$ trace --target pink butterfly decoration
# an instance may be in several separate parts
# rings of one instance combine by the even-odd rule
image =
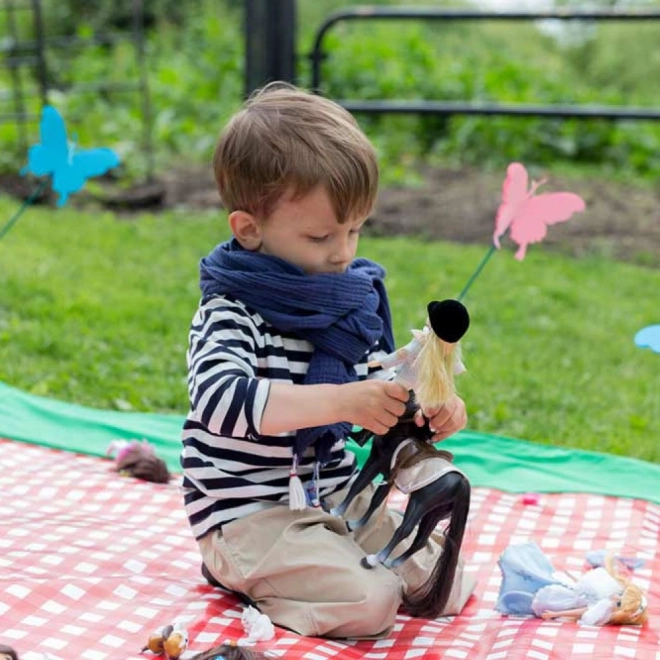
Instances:
[[[528,245],[542,241],[547,233],[547,226],[569,220],[574,213],[585,210],[585,202],[579,195],[566,192],[535,194],[536,189],[546,181],[533,182],[528,191],[528,173],[522,164],[514,162],[508,166],[502,192],[502,202],[497,211],[493,240],[496,247],[500,248],[499,240],[509,229],[509,236],[519,247],[514,257],[520,261],[524,259]]]

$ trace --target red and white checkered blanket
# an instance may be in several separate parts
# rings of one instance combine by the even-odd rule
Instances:
[[[200,557],[186,520],[176,482],[165,487],[118,476],[109,461],[0,440],[0,642],[16,648],[22,660],[35,660],[45,654],[64,660],[137,660],[156,656],[140,650],[152,630],[178,620],[186,625],[191,641],[184,659],[222,642],[243,637],[240,603],[233,597],[208,586],[200,575]],[[256,647],[278,657],[320,660],[329,658],[386,660],[431,659],[512,660],[617,659],[660,660],[660,507],[644,501],[580,494],[541,495],[539,505],[525,505],[519,495],[475,487],[465,548],[468,565],[478,574],[478,588],[460,617],[430,621],[398,615],[395,631],[388,639],[372,642],[342,642],[303,637],[277,628],[275,640]],[[493,610],[501,580],[497,560],[508,543],[535,539],[558,568],[577,575],[585,569],[584,557],[587,550],[606,549],[646,560],[643,567],[635,570],[635,580],[648,594],[650,619],[646,627],[581,627],[573,623],[502,617]],[[392,504],[404,506],[403,496],[393,496]]]

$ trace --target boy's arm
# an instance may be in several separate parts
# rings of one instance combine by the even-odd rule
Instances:
[[[256,344],[258,332],[246,310],[238,304],[218,299],[200,309],[193,322],[188,358],[189,368],[190,417],[202,424],[214,434],[237,437],[249,437],[253,435],[276,435],[304,428],[346,421],[369,429],[376,433],[383,433],[392,426],[403,411],[409,394],[400,384],[375,380],[336,385],[297,385],[257,378]]]
[[[405,411],[405,404],[408,398],[408,391],[400,383],[378,380],[367,380],[337,385],[297,385],[282,383],[271,383],[268,399],[261,420],[261,434],[273,435],[302,428],[332,424],[343,421],[368,429],[377,434],[383,434],[396,423],[397,419]]]

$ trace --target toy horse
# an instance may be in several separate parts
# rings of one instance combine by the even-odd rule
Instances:
[[[448,452],[438,450],[429,442],[433,435],[427,423],[424,427],[417,426],[414,420],[417,404],[411,399],[403,416],[385,435],[373,437],[371,452],[364,466],[351,486],[344,501],[330,511],[334,515],[342,516],[357,494],[369,485],[376,476],[382,475],[385,479],[376,489],[366,512],[359,520],[346,522],[351,530],[361,527],[384,501],[394,485],[409,496],[402,522],[386,546],[377,553],[363,558],[362,563],[365,568],[372,568],[379,562],[390,568],[398,566],[423,547],[438,523],[449,518],[449,524],[445,531],[444,548],[428,580],[413,593],[404,596],[404,604],[410,615],[431,618],[439,616],[447,604],[455,575],[469,510],[470,498],[470,483],[463,473],[451,463],[453,456]],[[410,535],[417,526],[417,534],[407,550],[393,560],[388,559],[395,547]]]

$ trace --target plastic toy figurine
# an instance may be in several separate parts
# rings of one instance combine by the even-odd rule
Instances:
[[[605,565],[589,570],[576,581],[560,578],[549,560],[535,543],[508,546],[499,561],[503,578],[496,609],[504,614],[513,615],[531,615],[544,619],[570,619],[584,625],[643,625],[647,619],[647,600],[640,588],[614,569],[614,564],[611,554],[605,558]]]
[[[433,435],[428,424],[421,428],[415,423],[416,403],[410,400],[406,412],[384,436],[374,436],[370,455],[350,488],[344,501],[330,511],[334,515],[343,515],[356,495],[370,484],[379,473],[385,478],[375,491],[367,511],[359,520],[346,522],[351,530],[363,526],[386,498],[393,485],[410,495],[401,524],[385,547],[377,553],[363,558],[362,563],[365,568],[372,568],[379,562],[388,567],[396,567],[422,548],[439,521],[450,519],[445,534],[445,546],[430,577],[416,592],[405,597],[404,604],[410,615],[434,618],[440,615],[448,601],[457,567],[470,505],[470,484],[464,474],[451,463],[453,456],[448,452],[437,450],[430,441]],[[409,536],[416,527],[417,533],[412,543],[404,553],[392,560],[388,559],[397,544]]]
[[[141,650],[142,653],[148,650],[160,655],[165,654],[167,660],[178,660],[186,650],[188,645],[188,634],[185,628],[179,623],[165,626],[155,631],[150,635],[147,643]]]
[[[395,380],[414,391],[416,401],[423,411],[441,406],[454,394],[454,376],[464,370],[460,357],[460,348],[458,343],[469,327],[469,316],[465,307],[458,300],[448,299],[441,301],[432,301],[427,305],[428,321],[423,330],[413,330],[413,339],[405,346],[377,361],[369,365],[385,368],[397,367]]]
[[[268,641],[274,638],[275,634],[274,626],[269,617],[261,612],[256,608],[252,606],[248,606],[242,611],[241,620],[246,636],[237,641],[239,646],[250,646],[260,641]]]
[[[379,367],[385,369],[396,367],[394,380],[402,384],[414,393],[414,399],[423,413],[434,408],[439,408],[455,394],[454,376],[466,371],[461,359],[459,342],[469,327],[470,319],[466,308],[457,300],[448,299],[441,301],[431,301],[427,306],[428,320],[423,330],[413,330],[413,339],[406,345],[394,352],[369,364],[370,368]],[[363,446],[372,434],[366,429],[350,436],[358,444]]]

